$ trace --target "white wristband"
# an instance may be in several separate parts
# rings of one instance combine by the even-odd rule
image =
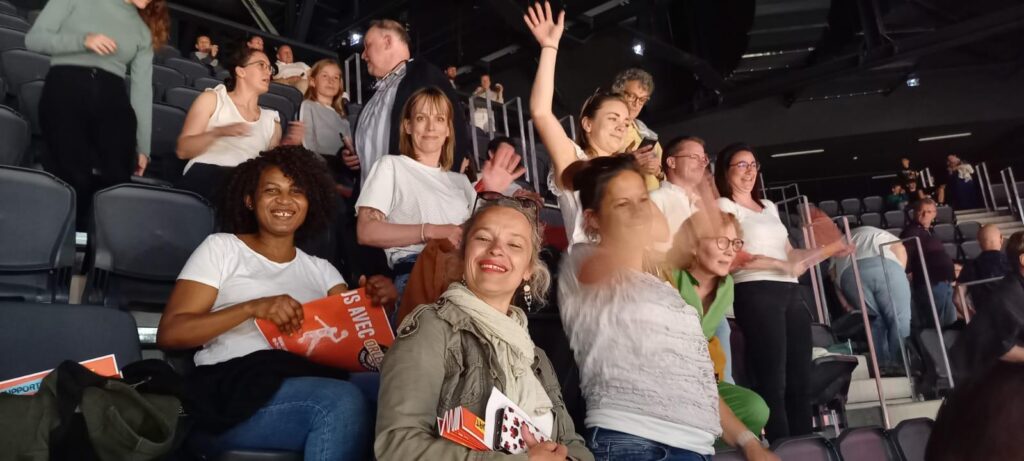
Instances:
[[[748,430],[742,433],[737,437],[736,442],[736,446],[740,448],[745,447],[748,443],[752,441],[756,441],[760,444],[759,438],[752,432]]]

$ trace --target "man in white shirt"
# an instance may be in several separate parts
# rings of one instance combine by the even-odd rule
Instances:
[[[680,227],[696,210],[699,198],[698,187],[706,180],[709,160],[705,152],[705,143],[701,138],[693,136],[684,136],[673,139],[668,145],[662,160],[662,170],[667,174],[659,189],[650,192],[650,198],[666,216],[670,232],[674,235]],[[658,251],[667,251],[671,246],[671,241],[656,245]]]
[[[303,62],[295,62],[293,52],[289,45],[280,45],[277,50],[277,72],[274,77],[275,82],[295,87],[304,93],[308,86],[308,73],[311,67]]]

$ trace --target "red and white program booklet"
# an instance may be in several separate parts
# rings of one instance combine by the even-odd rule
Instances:
[[[0,393],[15,395],[32,395],[38,392],[42,381],[53,369],[11,379],[0,382]],[[118,367],[115,355],[111,354],[80,362],[80,364],[95,373],[101,376],[118,378],[122,377]]]
[[[383,307],[372,304],[364,289],[361,288],[303,304],[303,321],[300,331],[287,336],[270,320],[256,319],[256,325],[271,346],[303,356],[314,362],[355,372],[368,371],[379,371],[385,353],[392,345],[395,338]]]
[[[497,388],[492,388],[485,412],[486,419],[482,419],[461,406],[446,411],[442,418],[438,418],[439,433],[443,437],[477,451],[501,451],[512,454],[526,453],[527,448],[521,432],[521,427],[525,425],[539,442],[550,440],[550,428],[546,431],[537,427],[527,414]]]

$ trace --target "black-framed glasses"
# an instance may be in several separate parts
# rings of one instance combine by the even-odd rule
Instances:
[[[632,93],[623,91],[620,96],[627,102],[630,103],[638,103],[644,106],[650,100],[650,96],[641,97]]]
[[[742,250],[745,242],[741,239],[730,239],[727,237],[711,237],[707,239],[715,241],[718,248],[724,251],[731,247],[734,251],[738,251]]]
[[[481,201],[488,203],[493,203],[499,205],[514,205],[533,212],[535,221],[539,222],[539,216],[541,204],[534,199],[526,196],[518,197],[510,197],[498,192],[488,191],[478,193],[474,204],[473,211],[474,215],[479,207]]]
[[[277,74],[277,67],[265,61],[254,61],[249,63],[242,66],[243,67],[248,67],[254,65],[258,65],[260,70],[269,71],[272,76]]]
[[[710,162],[709,158],[705,155],[706,156],[701,156],[694,154],[680,154],[676,155],[672,155],[671,157],[676,158],[680,157],[683,158],[687,158],[698,162],[705,166],[709,164]]]
[[[736,163],[728,165],[731,167],[736,167],[742,171],[746,171],[753,168],[753,171],[759,171],[763,167],[760,163],[756,161],[752,162],[741,161]]]

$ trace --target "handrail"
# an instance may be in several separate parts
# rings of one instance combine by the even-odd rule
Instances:
[[[982,163],[981,166],[983,169],[983,173],[988,190],[990,199],[992,203],[992,207],[991,211],[998,211],[999,208],[995,198],[993,186],[989,174],[988,167],[986,163]]]
[[[865,328],[871,364],[883,418],[884,428],[887,430],[891,429],[890,419],[881,378],[880,368],[878,362],[878,357],[870,322],[862,280],[857,259],[856,250],[850,254],[851,266],[855,279],[855,284],[857,289],[862,320]],[[843,225],[842,229],[845,237],[849,245],[854,245],[849,225],[849,219],[845,216],[840,216]]]
[[[978,183],[983,202],[987,211],[994,211],[994,206],[991,206],[991,199],[990,195],[986,192],[986,177],[982,173],[983,169],[985,166],[985,162],[979,163],[976,171],[978,178]]]
[[[362,105],[363,103],[361,78],[362,74],[361,69],[361,57],[359,53],[354,53],[344,60],[345,84],[345,90],[351,98],[352,94],[351,89],[352,83],[350,72],[350,62],[354,61],[357,99],[356,97],[357,104]]]
[[[882,268],[885,274],[887,287],[890,300],[890,304],[895,305],[892,293],[891,287],[888,283],[888,272],[884,263],[884,247],[913,240],[917,247],[917,254],[920,261],[926,289],[929,301],[943,360],[944,367],[946,368],[950,389],[954,388],[954,381],[944,339],[941,322],[940,322],[935,301],[926,261],[925,261],[923,249],[919,237],[915,236],[907,238],[885,243],[879,245],[879,258],[883,260]],[[909,360],[903,347],[901,342],[901,348],[904,352],[904,363],[908,378],[910,380]]]
[[[812,288],[814,295],[815,302],[818,313],[818,319],[827,325],[831,325],[831,320],[827,315],[827,301],[825,297],[823,278],[819,262],[810,272]],[[803,205],[802,212],[802,218],[806,224],[800,226],[804,236],[804,244],[805,248],[810,249],[816,247],[813,234],[810,230],[811,218],[808,198],[804,195],[799,195],[775,203],[776,206],[783,205],[793,201],[802,201]]]
[[[996,277],[957,284],[957,293],[964,310],[965,324],[970,322],[970,310],[967,304],[966,295],[966,288],[972,286],[985,284],[1003,280],[1004,277]]]
[[[567,120],[569,124],[569,128],[570,139],[578,144],[576,128],[574,121],[574,116],[570,114],[565,116],[558,119],[559,124],[563,123],[563,120]]]
[[[780,186],[764,187],[765,183],[762,174],[761,181],[764,195],[766,199],[770,199],[767,195],[768,192],[778,190],[782,192],[782,200],[780,203],[785,203],[785,210],[787,217],[787,221],[791,224],[791,220],[788,219],[790,212],[789,205],[785,202],[788,197],[785,191],[790,187],[794,188],[796,196],[801,196],[798,183],[792,183]]]
[[[541,193],[541,184],[540,173],[539,171],[535,135],[534,123],[531,118],[528,123],[529,142],[529,146],[531,154],[529,159],[527,159],[527,169],[530,170],[532,165],[533,175],[539,180],[531,181],[535,192],[539,194]]]
[[[1013,194],[1012,196],[1015,202],[1017,213],[1022,223],[1024,223],[1024,208],[1022,208],[1020,193],[1019,192],[1012,167],[1007,167],[1002,171],[1006,171],[1009,179],[1009,183]],[[1006,182],[1004,180],[1004,186],[1006,186]]]
[[[1001,178],[1003,182],[1003,187],[1006,194],[1007,202],[1007,207],[1011,214],[1015,213],[1013,198],[1011,194],[1007,176],[1006,171],[1008,170],[1004,169],[1000,171]],[[1014,184],[1014,189],[1016,188]]]

